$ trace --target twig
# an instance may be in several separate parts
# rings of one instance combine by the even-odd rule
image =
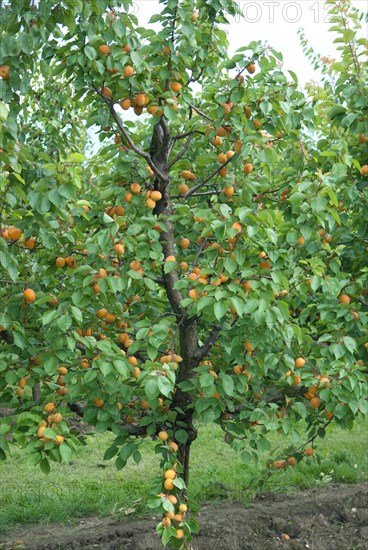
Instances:
[[[224,163],[214,171],[206,178],[201,182],[195,186],[188,190],[188,192],[184,195],[182,200],[186,199],[190,196],[196,191],[203,186],[209,181],[217,174],[219,173],[221,169],[231,162],[232,160],[237,158],[239,155],[239,153],[236,153],[231,157]]]

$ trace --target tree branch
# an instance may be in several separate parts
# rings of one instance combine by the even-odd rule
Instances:
[[[205,358],[206,357],[217,340],[221,331],[222,327],[222,325],[216,325],[212,330],[204,345],[200,348],[198,350],[195,355],[195,357],[198,362]]]
[[[218,174],[220,170],[232,161],[236,159],[239,155],[239,153],[235,153],[235,154],[219,167],[215,170],[206,178],[201,182],[196,185],[190,189],[188,191],[183,197],[182,200],[186,199],[211,180],[214,176]]]
[[[202,111],[192,104],[190,104],[190,108],[192,109],[204,118],[212,122],[215,122],[215,120],[207,115],[207,114]]]
[[[188,138],[185,143],[181,150],[179,152],[170,163],[169,162],[168,169],[169,169],[177,162],[180,160],[187,151],[194,136],[194,131],[193,131],[189,134]]]
[[[110,112],[118,127],[120,131],[129,144],[132,150],[147,161],[148,164],[159,179],[166,182],[168,181],[168,176],[160,171],[157,167],[152,160],[150,155],[135,145],[129,134],[125,129],[114,108],[114,104],[109,102],[105,100],[108,105]]]
[[[123,424],[122,422],[119,426],[127,431],[128,435],[135,436],[141,436],[147,434],[147,427],[143,426],[135,426],[131,424]],[[79,403],[68,403],[68,408],[78,416],[82,419],[84,416],[84,410]],[[107,428],[108,431],[112,431],[111,428]],[[160,427],[157,427],[158,432]]]

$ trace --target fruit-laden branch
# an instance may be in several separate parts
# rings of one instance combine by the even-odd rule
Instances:
[[[196,360],[199,362],[206,357],[209,353],[213,346],[216,342],[218,338],[221,331],[222,327],[221,325],[216,325],[212,330],[206,341],[202,347],[198,349],[195,355]]]
[[[297,397],[301,396],[308,391],[308,388],[304,386],[299,387],[291,386],[286,388],[268,396],[262,397],[261,401],[264,403],[284,403],[286,397],[287,398]],[[241,412],[249,406],[245,403],[236,405],[231,409],[226,409],[227,413],[232,416]]]
[[[182,158],[187,151],[194,136],[195,131],[193,131],[189,133],[188,138],[185,143],[181,150],[179,152],[169,164],[168,167],[169,169],[177,162]]]
[[[225,163],[221,164],[221,166],[217,168],[206,178],[202,181],[187,191],[187,192],[183,197],[182,201],[183,201],[189,197],[211,180],[211,179],[219,173],[222,168],[223,168],[232,161],[239,157],[239,153],[235,153],[233,156],[228,159],[227,159]]]
[[[118,126],[119,130],[125,138],[133,151],[146,160],[148,164],[159,179],[164,182],[168,182],[168,176],[160,171],[152,160],[150,155],[135,145],[128,132],[124,128],[122,123],[114,109],[114,105],[112,103],[108,103],[109,109],[112,116]]]
[[[101,91],[94,87],[94,89],[103,99],[107,105],[112,116],[118,127],[120,132],[127,141],[131,148],[136,154],[140,156],[146,160],[148,164],[156,175],[161,181],[167,181],[168,176],[160,171],[152,160],[151,156],[140,148],[136,146],[130,135],[124,127],[119,117],[115,111],[114,107],[114,103],[104,96]]]
[[[192,104],[191,103],[189,107],[203,117],[212,122],[215,122],[215,120],[207,115],[207,114],[200,110],[199,108]]]
[[[127,424],[119,423],[120,427],[127,431],[128,435],[135,436],[141,436],[147,434],[147,427],[143,426],[135,426],[131,424]],[[78,416],[82,419],[84,416],[84,410],[79,403],[68,403],[68,408]],[[157,434],[161,430],[161,426],[157,426]],[[109,432],[112,431],[111,428],[107,428]]]

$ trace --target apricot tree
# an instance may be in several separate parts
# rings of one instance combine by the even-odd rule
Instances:
[[[341,45],[341,61],[324,63],[323,84],[304,95],[294,72],[282,70],[282,54],[255,41],[229,57],[226,32],[221,27],[239,8],[230,0],[162,0],[162,11],[150,20],[159,30],[141,28],[127,1],[19,2],[14,0],[2,7],[1,83],[1,282],[0,345],[1,397],[7,417],[1,427],[0,452],[3,459],[13,443],[27,449],[30,463],[49,473],[51,462],[69,461],[80,439],[68,423],[71,410],[95,427],[96,434],[111,430],[116,438],[104,455],[121,469],[130,457],[139,462],[142,437],[154,437],[164,474],[155,480],[149,505],[164,515],[157,529],[164,543],[183,548],[198,526],[188,513],[189,452],[200,422],[220,423],[228,441],[248,461],[270,446],[268,435],[278,430],[286,436],[287,447],[270,465],[280,469],[313,454],[314,441],[333,420],[348,429],[357,415],[366,412],[367,303],[365,294],[367,239],[367,170],[363,160],[367,152],[367,95],[363,85],[366,65],[361,56],[367,41],[356,38],[359,17],[347,2],[330,3]],[[295,422],[302,419],[309,428],[306,442],[299,433]]]

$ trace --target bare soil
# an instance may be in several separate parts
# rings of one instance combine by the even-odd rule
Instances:
[[[203,506],[198,517],[202,531],[194,538],[193,545],[194,550],[276,550],[280,549],[295,550],[368,550],[368,483],[357,485],[333,484],[305,491],[295,491],[294,495],[264,494],[247,507],[241,502],[222,503],[218,506],[209,505]],[[126,517],[118,520],[109,518],[85,518],[74,523],[45,525],[24,525],[9,533],[0,540],[0,548],[8,550],[82,550],[162,550],[162,546],[155,530],[158,518],[132,519]],[[284,542],[280,537],[284,532],[291,538]]]

